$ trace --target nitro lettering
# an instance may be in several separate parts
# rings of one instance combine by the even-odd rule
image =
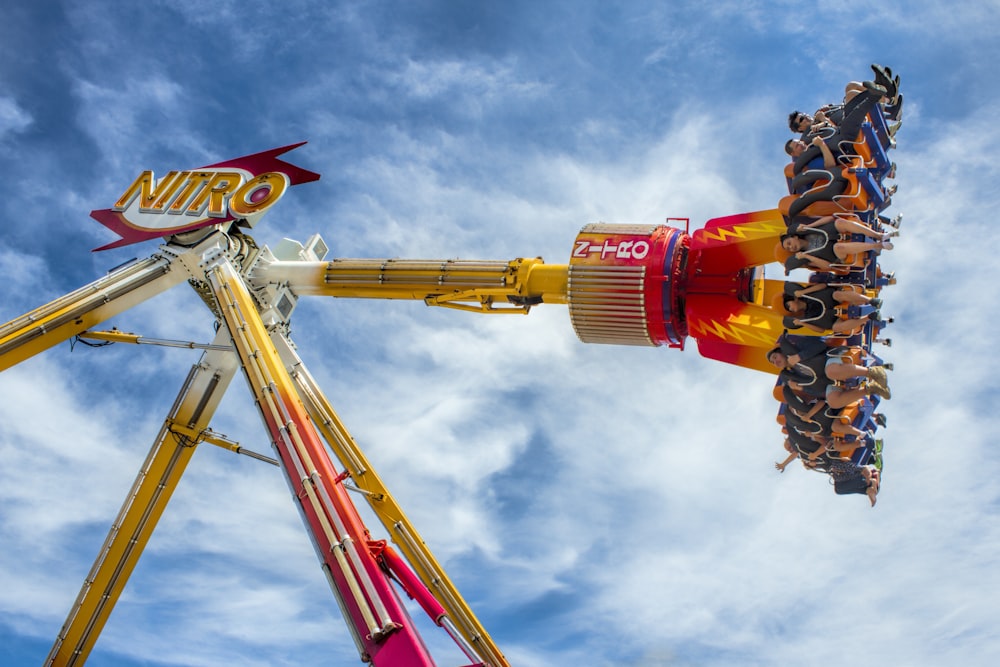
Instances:
[[[227,172],[218,172],[213,174],[208,174],[211,178],[195,197],[187,208],[186,213],[190,215],[202,216],[207,208],[208,217],[223,218],[227,216],[226,198],[240,186],[242,179],[239,173]]]
[[[585,258],[593,254],[599,254],[601,259],[606,259],[609,255],[619,259],[627,259],[640,260],[645,258],[650,250],[650,243],[645,240],[621,240],[616,243],[610,239],[605,239],[601,244],[595,244],[588,240],[581,240],[577,239],[572,257]]]
[[[186,171],[178,172],[172,171],[161,181],[159,186],[153,194],[156,198],[155,204],[151,207],[143,207],[140,199],[140,212],[147,213],[162,213],[165,208],[173,199],[179,187],[187,180],[188,174]]]
[[[237,172],[207,171],[172,171],[157,182],[152,171],[143,171],[118,200],[111,210],[118,212],[126,212],[138,198],[138,213],[185,215],[200,218],[225,218],[229,215],[240,219],[264,211],[280,198],[289,184],[288,176],[279,172],[269,172],[258,175],[244,183],[244,176]]]
[[[280,198],[289,183],[289,179],[285,174],[278,172],[268,172],[257,176],[249,181],[234,193],[230,201],[230,209],[235,217],[245,217],[264,210]]]
[[[185,211],[187,204],[198,191],[203,188],[207,181],[210,174],[203,172],[192,172],[189,177],[186,183],[169,206],[166,212],[173,214],[190,213],[190,211]]]
[[[178,186],[186,180],[188,172],[171,171],[154,186],[154,177],[152,171],[143,171],[111,209],[118,212],[126,210],[135,198],[139,196],[139,211],[145,213],[161,213],[167,202],[171,200]]]

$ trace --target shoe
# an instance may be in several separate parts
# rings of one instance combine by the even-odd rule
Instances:
[[[887,400],[891,400],[891,392],[887,386],[881,385],[877,383],[870,382],[868,386],[871,394],[877,395]]]
[[[894,369],[894,364],[890,362],[888,363],[884,363],[880,366],[883,368],[887,371],[893,371]]]
[[[890,137],[894,137],[896,133],[902,124],[902,120],[896,123],[888,126],[888,134]]]
[[[897,214],[890,222],[889,224],[897,229],[900,227],[903,218],[903,214]]]
[[[884,234],[884,238],[889,239],[887,238],[892,238],[899,237],[901,233],[897,230],[890,232]]]
[[[896,174],[896,163],[892,162],[889,170],[886,176],[886,178],[890,179],[894,179]]]
[[[886,86],[887,90],[892,90],[893,94],[887,106],[892,106],[894,107],[898,105],[899,97],[899,90],[901,87],[900,75],[896,75],[892,80],[891,85]]]
[[[904,98],[901,93],[896,96],[893,104],[885,109],[887,119],[893,121],[900,121]]]
[[[871,321],[876,322],[881,321],[882,317],[880,311],[876,310],[868,314],[867,318]]]
[[[874,413],[873,416],[874,420],[878,426],[882,427],[886,427],[887,420],[884,414],[880,413]]]
[[[884,339],[876,339],[875,343],[876,342],[880,343],[886,346],[887,347],[891,347],[892,345],[892,341],[889,337]]]
[[[882,300],[878,298],[871,298],[868,305],[872,306],[873,307],[877,310],[881,307],[882,303]]]
[[[891,101],[897,97],[898,93],[895,81],[892,77],[891,69],[874,64],[871,67],[875,75],[875,79],[873,84],[884,91],[884,96]],[[867,89],[875,91],[876,88],[868,85],[868,82],[863,83]]]
[[[880,242],[881,249],[886,250],[892,250],[894,247],[892,243],[888,241],[884,241]]]
[[[866,81],[862,83],[866,89],[872,92],[878,93],[885,97],[895,97],[889,95],[886,87],[875,82],[871,81]]]
[[[883,367],[877,366],[868,367],[867,377],[875,384],[883,386],[887,386],[887,376],[886,371]]]

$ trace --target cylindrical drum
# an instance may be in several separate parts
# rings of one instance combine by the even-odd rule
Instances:
[[[570,318],[575,331],[582,342],[654,346],[682,347],[687,333],[681,291],[678,284],[686,258],[689,236],[681,230],[663,225],[617,225],[598,223],[585,226],[576,238],[570,261],[567,293]]]

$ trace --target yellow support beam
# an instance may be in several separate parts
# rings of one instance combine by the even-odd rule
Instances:
[[[129,265],[0,326],[0,371],[7,369],[124,311],[184,281],[188,276],[185,271],[171,270],[171,260],[155,255],[150,258]]]
[[[506,659],[469,606],[380,478],[298,356],[289,340],[279,332],[272,332],[272,340],[294,380],[299,394],[311,418],[336,457],[349,473],[353,482],[361,491],[373,510],[417,575],[442,606],[463,639],[493,667],[509,667]]]
[[[77,338],[110,343],[124,343],[140,345],[144,344],[187,349],[205,349],[232,350],[232,346],[226,345],[203,344],[187,341],[150,338],[131,333],[123,332],[114,328],[107,331],[88,331],[78,334]]]
[[[94,563],[45,663],[56,666],[84,664],[128,580],[198,443],[198,437],[191,436],[205,430],[238,367],[236,356],[223,350],[209,350],[191,370],[173,408],[164,423]],[[221,329],[214,342],[222,347],[229,342],[228,330]]]
[[[310,295],[346,298],[371,298],[421,300],[428,304],[489,313],[526,312],[533,305],[541,303],[567,303],[568,265],[545,265],[541,259],[518,259],[508,261],[365,259],[337,259],[327,262],[284,261],[262,262],[248,277],[251,283],[258,288],[274,285],[287,285],[297,296]]]

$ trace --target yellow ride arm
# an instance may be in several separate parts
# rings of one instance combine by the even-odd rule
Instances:
[[[91,283],[0,326],[0,372],[86,330],[176,285],[189,277],[185,271],[172,270],[170,258],[156,255],[121,268]]]
[[[215,344],[191,370],[171,411],[164,423],[94,563],[46,661],[46,665],[77,665],[86,661],[156,525],[213,415],[238,366],[236,356],[230,352],[228,331],[222,329],[216,336]]]
[[[568,269],[567,265],[547,265],[540,259],[519,259],[508,261],[365,259],[336,259],[328,262],[284,261],[262,262],[251,270],[248,277],[252,284],[259,286],[286,284],[294,294],[357,298],[377,298],[422,300],[429,305],[492,313],[527,312],[534,303],[567,303]]]
[[[310,417],[337,458],[350,474],[350,478],[362,492],[366,500],[409,563],[414,572],[447,612],[447,617],[441,625],[453,635],[455,631],[474,649],[474,653],[484,657],[492,667],[506,667],[509,663],[471,609],[382,481],[296,353],[291,343],[283,334],[272,332],[272,339],[279,354],[287,366]]]

